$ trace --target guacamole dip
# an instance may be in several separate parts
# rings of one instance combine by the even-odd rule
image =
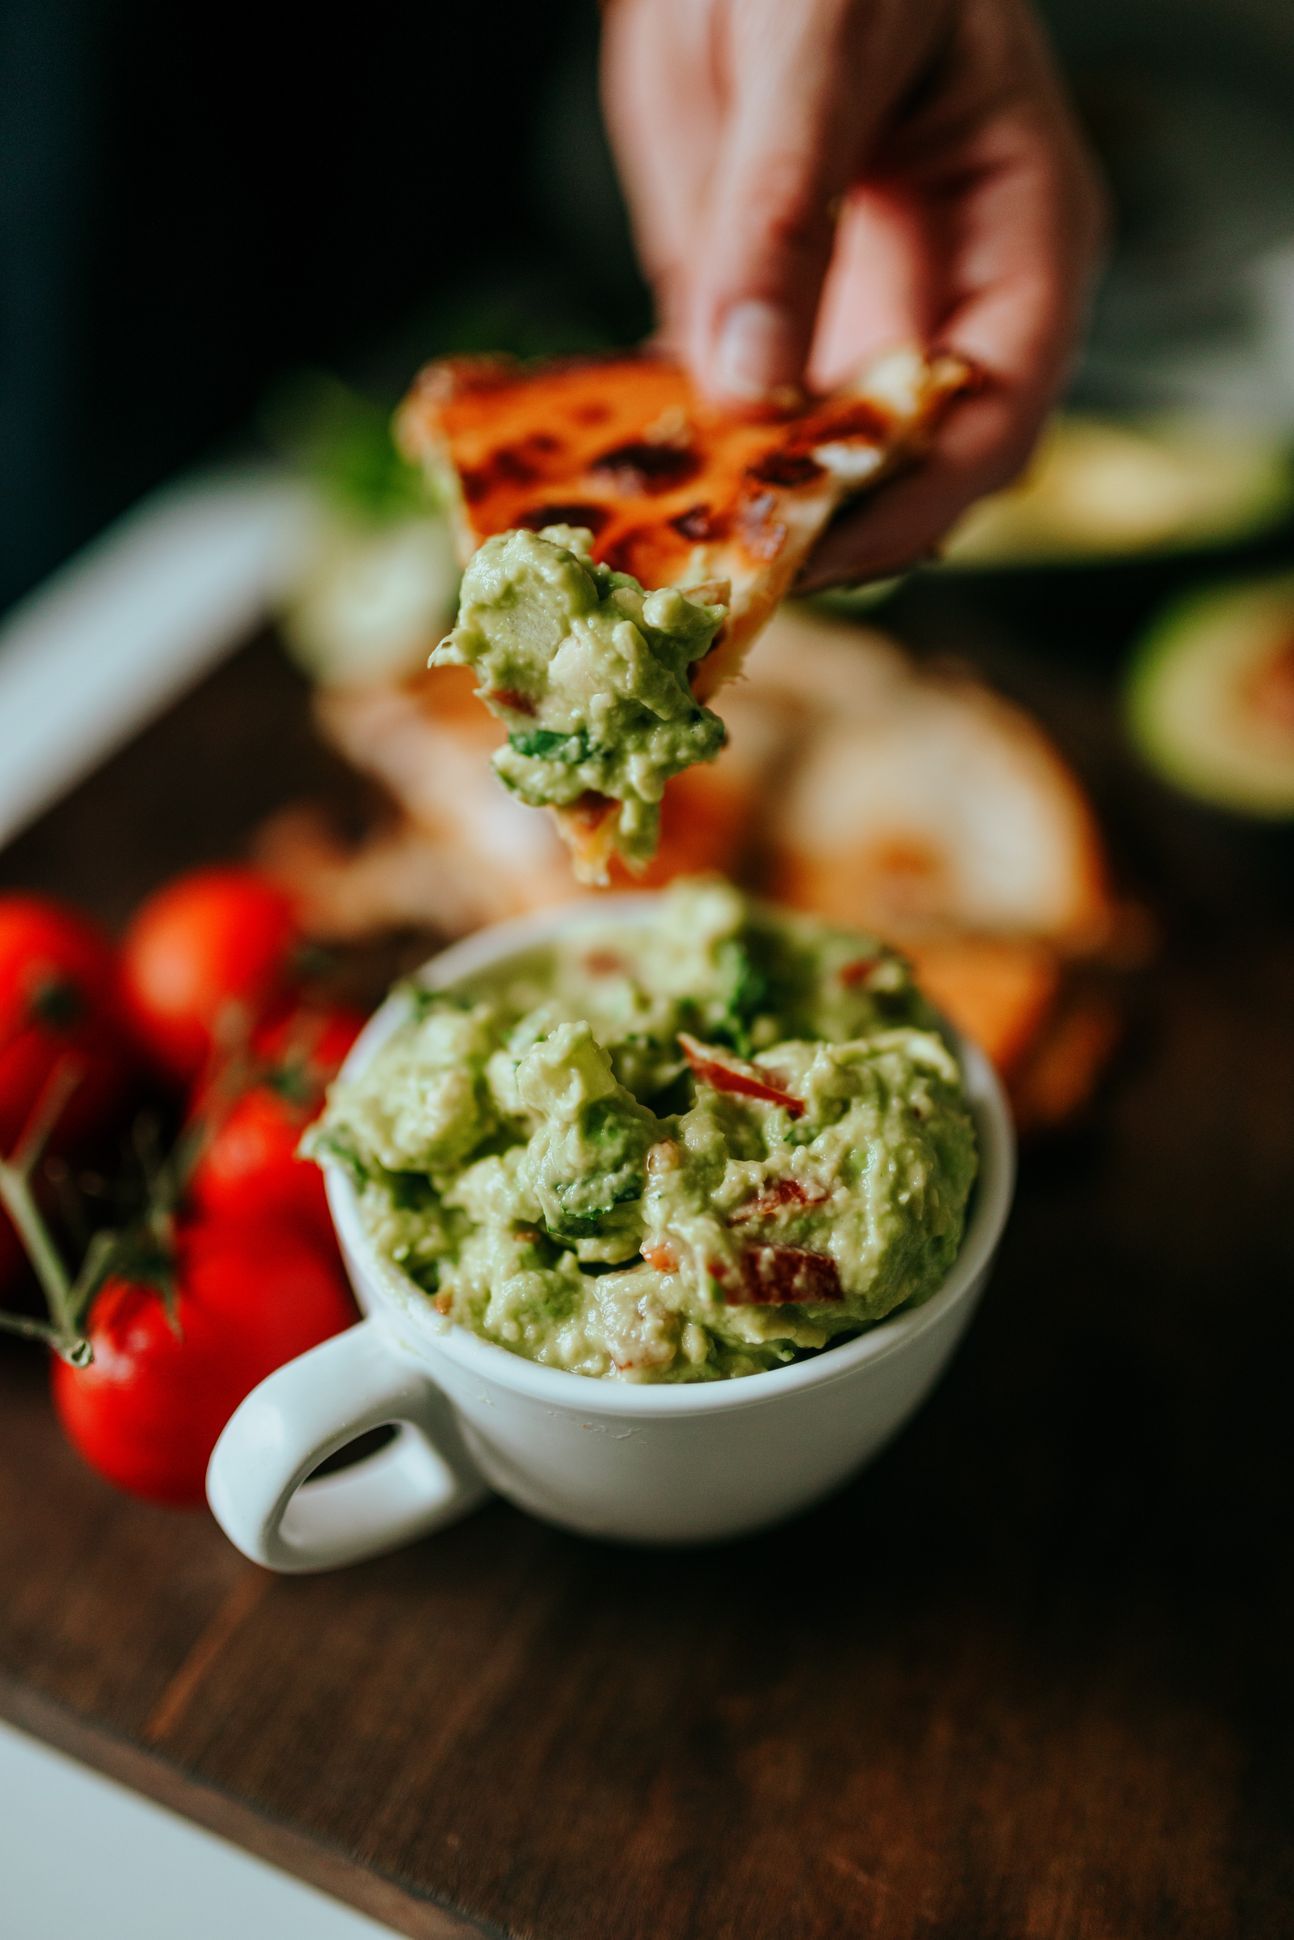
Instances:
[[[957,1255],[977,1162],[975,1135],[957,1063],[902,961],[872,940],[754,907],[726,884],[693,882],[670,890],[647,926],[585,922],[553,944],[446,992],[411,991],[409,1015],[357,1079],[335,1085],[311,1148],[351,1169],[369,1236],[451,1320],[523,1356],[581,1374],[637,1381],[695,1381],[755,1373],[822,1347],[934,1292]]]
[[[499,778],[527,804],[568,810],[589,803],[616,804],[615,846],[631,867],[646,864],[656,849],[661,798],[668,778],[688,766],[714,757],[724,742],[723,723],[691,695],[688,668],[708,650],[726,613],[722,606],[703,603],[671,588],[647,593],[635,579],[590,561],[588,531],[550,525],[541,531],[513,530],[488,539],[473,556],[463,576],[457,625],[432,655],[432,665],[463,664],[475,671],[480,696],[508,728],[508,742],[493,758]]]

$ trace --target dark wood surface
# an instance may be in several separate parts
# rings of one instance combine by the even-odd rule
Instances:
[[[637,1553],[562,1536],[500,1505],[405,1553],[329,1578],[277,1580],[244,1563],[203,1516],[178,1516],[113,1495],[65,1447],[50,1416],[39,1356],[17,1344],[0,1349],[0,1712],[416,1935],[505,1934],[555,1940],[1267,1940],[1294,1931],[1294,1605],[1289,1528],[1294,1348],[1294,937],[1289,846],[1174,803],[1125,760],[1113,718],[1108,657],[1143,596],[1112,575],[1089,612],[1069,602],[1058,647],[1046,602],[1009,612],[920,595],[901,618],[939,642],[951,614],[977,657],[1042,711],[1090,777],[1132,877],[1158,908],[1165,935],[1119,1078],[1087,1131],[1027,1157],[997,1280],[952,1373],[903,1439],[837,1499],[777,1534],[702,1553]],[[283,792],[324,778],[295,682],[263,642],[240,657],[0,858],[0,877],[77,895],[113,918],[169,868],[232,849]],[[1026,652],[1022,621],[1049,650]]]

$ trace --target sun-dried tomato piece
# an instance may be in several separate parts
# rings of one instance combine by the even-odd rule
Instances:
[[[501,688],[489,690],[487,698],[490,702],[518,713],[533,717],[536,711],[536,704],[532,698],[519,690]]]
[[[717,1090],[748,1097],[783,1107],[793,1119],[802,1116],[806,1108],[803,1100],[790,1093],[762,1068],[732,1056],[721,1048],[707,1045],[686,1033],[679,1033],[678,1039],[696,1081]]]
[[[770,1244],[748,1248],[741,1256],[735,1277],[720,1266],[709,1269],[721,1288],[725,1305],[754,1304],[781,1305],[839,1302],[845,1297],[836,1262],[830,1256],[793,1246]]]
[[[806,1207],[821,1205],[830,1195],[822,1189],[811,1189],[795,1179],[781,1179],[773,1182],[760,1193],[740,1207],[731,1216],[730,1224],[739,1224],[772,1216],[785,1206]]]

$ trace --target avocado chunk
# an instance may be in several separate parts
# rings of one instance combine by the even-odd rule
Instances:
[[[1132,738],[1149,764],[1174,785],[1206,801],[1237,812],[1273,820],[1294,818],[1294,575],[1211,588],[1191,594],[1170,607],[1153,626],[1136,654],[1127,685],[1127,717]]]
[[[589,532],[554,525],[541,531],[513,530],[485,540],[463,575],[457,625],[432,655],[433,665],[464,664],[477,676],[479,695],[508,729],[507,744],[493,757],[496,774],[528,805],[571,810],[592,797],[616,806],[616,847],[630,867],[642,869],[656,850],[663,790],[674,773],[718,755],[725,738],[720,717],[694,699],[689,670],[711,648],[726,610],[671,588],[647,591],[635,579],[592,561]]]

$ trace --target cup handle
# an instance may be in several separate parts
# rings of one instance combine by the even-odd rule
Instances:
[[[284,1365],[261,1382],[242,1402],[223,1430],[211,1457],[206,1483],[209,1505],[225,1534],[245,1556],[277,1572],[302,1573],[344,1566],[385,1552],[456,1521],[479,1504],[489,1490],[465,1450],[450,1408],[425,1371],[398,1352],[373,1319],[366,1319]],[[365,1432],[393,1423],[397,1434],[387,1445],[334,1474],[307,1480],[320,1463]]]

